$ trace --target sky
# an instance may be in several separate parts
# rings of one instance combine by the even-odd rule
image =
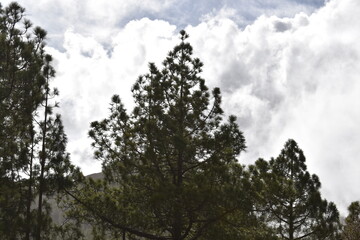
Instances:
[[[155,62],[159,67],[168,52],[178,43],[178,32],[184,28],[190,35],[189,41],[194,48],[194,56],[200,58],[204,64],[202,76],[210,88],[220,87],[223,95],[223,108],[226,114],[236,115],[247,142],[247,151],[239,157],[240,163],[249,164],[260,158],[269,159],[278,155],[287,139],[295,139],[305,154],[309,171],[318,175],[322,184],[321,192],[325,198],[336,203],[343,214],[350,202],[360,200],[360,55],[360,0],[206,0],[106,0],[19,0],[20,4],[26,8],[27,18],[48,31],[47,52],[53,55],[55,68],[57,73],[53,83],[60,91],[60,109],[69,141],[68,148],[74,163],[82,168],[85,174],[101,171],[101,163],[95,160],[87,134],[90,122],[103,119],[108,115],[109,102],[113,94],[119,94],[129,111],[134,107],[130,90],[138,76],[147,73],[148,62]],[[0,0],[5,7],[10,1]]]

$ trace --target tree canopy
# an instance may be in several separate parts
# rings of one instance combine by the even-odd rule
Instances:
[[[50,88],[50,80],[54,77],[55,71],[51,65],[52,57],[45,52],[45,45],[46,31],[38,27],[33,27],[31,22],[24,18],[25,10],[18,3],[13,2],[3,9],[0,5],[0,235],[2,239],[49,239],[49,235],[53,228],[50,216],[50,209],[44,196],[50,197],[59,192],[61,188],[72,185],[72,175],[80,172],[70,162],[69,155],[66,151],[67,138],[64,131],[60,115],[52,116],[52,108],[56,105],[50,102],[52,96],[57,95],[58,90]],[[36,200],[39,205],[35,207]]]
[[[334,203],[329,203],[322,198],[319,190],[321,185],[318,176],[312,175],[307,171],[306,160],[302,150],[298,146],[294,140],[290,139],[286,143],[280,154],[277,158],[273,158],[268,162],[262,159],[257,160],[254,166],[249,167],[252,173],[252,179],[259,195],[259,202],[257,205],[258,210],[266,215],[270,225],[274,227],[279,236],[283,239],[295,240],[300,239],[337,239],[340,226],[339,219],[339,214]]]
[[[227,121],[223,121],[220,90],[216,88],[210,93],[200,75],[203,65],[199,59],[192,57],[192,46],[185,40],[189,37],[184,31],[180,31],[180,42],[168,55],[163,64],[161,71],[153,63],[149,63],[149,73],[139,77],[132,89],[136,106],[129,116],[118,95],[113,96],[110,109],[110,116],[102,121],[92,123],[89,134],[92,139],[96,158],[102,160],[105,179],[101,186],[102,191],[86,190],[78,198],[88,206],[87,210],[94,218],[99,218],[109,227],[135,235],[152,239],[197,239],[215,223],[228,214],[242,207],[246,208],[246,196],[238,202],[228,198],[229,194],[233,196],[243,194],[241,170],[241,166],[237,164],[237,157],[245,148],[245,140],[236,123],[236,117],[230,116]],[[99,207],[96,211],[89,212],[89,207],[94,205],[93,199]],[[239,176],[233,177],[232,171],[239,171]]]
[[[348,210],[349,213],[345,220],[345,224],[342,235],[342,239],[345,240],[351,240],[360,239],[360,201],[355,201],[357,202],[353,202],[349,205]]]

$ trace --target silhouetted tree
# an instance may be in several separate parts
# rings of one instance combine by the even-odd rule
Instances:
[[[45,189],[49,182],[54,183],[54,179],[48,177],[47,173],[52,172],[51,176],[57,175],[56,179],[68,179],[72,172],[79,172],[70,163],[68,157],[63,158],[62,161],[54,162],[49,154],[60,151],[59,146],[63,145],[63,156],[67,156],[65,150],[66,137],[62,129],[60,117],[54,119],[45,117],[43,122],[40,121],[42,114],[42,108],[45,104],[45,116],[52,111],[47,103],[50,92],[57,92],[57,89],[51,90],[49,82],[55,74],[51,66],[51,56],[44,52],[46,32],[38,27],[33,28],[31,22],[24,19],[25,9],[15,2],[3,9],[0,5],[0,233],[1,239],[33,239],[37,228],[40,237],[40,224],[44,229],[48,229],[52,221],[47,214],[42,214],[43,206],[39,207],[38,218],[35,209],[35,200],[38,195],[40,199],[39,204],[43,204],[42,195],[53,192],[52,188]],[[51,133],[52,138],[65,140],[52,145],[46,143],[55,141],[49,139]],[[61,181],[58,181],[55,189],[60,189]],[[46,131],[48,125],[51,132]],[[47,206],[45,212],[50,213]],[[39,188],[39,182],[43,186]],[[44,222],[42,217],[47,218]]]
[[[262,159],[257,160],[254,166],[250,167],[254,184],[259,194],[259,203],[257,206],[259,212],[265,214],[268,220],[269,226],[273,226],[280,238],[289,240],[304,239],[338,239],[337,235],[340,227],[339,218],[339,214],[334,203],[322,199],[319,191],[320,187],[320,183],[319,178],[315,175],[310,175],[307,169],[303,152],[294,140],[288,140],[283,149],[278,157],[267,162]]]
[[[345,223],[342,234],[342,239],[345,240],[356,240],[360,239],[360,201],[355,201],[357,202],[352,202],[348,208],[349,213],[345,220]]]
[[[34,163],[34,149],[36,144],[35,135],[34,116],[37,109],[44,99],[44,79],[42,73],[44,54],[44,31],[39,28],[31,28],[32,24],[27,20],[23,19],[25,9],[21,7],[16,3],[12,3],[4,9],[0,8],[0,97],[0,170],[1,192],[0,227],[1,235],[8,239],[16,238],[23,233],[29,236],[31,218],[30,207],[34,197],[34,179],[36,172],[33,167]]]
[[[204,80],[199,75],[203,65],[199,59],[192,57],[192,46],[185,41],[188,37],[184,30],[180,32],[181,41],[168,55],[163,63],[163,69],[159,70],[153,63],[149,63],[149,73],[139,77],[132,89],[136,105],[130,116],[126,111],[118,95],[113,96],[110,108],[110,116],[99,122],[92,122],[89,134],[92,139],[96,158],[102,161],[105,181],[101,182],[90,181],[84,184],[81,192],[71,193],[81,208],[80,215],[97,226],[97,232],[101,235],[108,229],[113,236],[117,236],[153,239],[198,239],[222,219],[240,209],[252,209],[243,187],[247,181],[244,175],[238,174],[235,178],[233,172],[243,168],[237,162],[237,157],[245,148],[245,140],[242,133],[239,129],[234,116],[230,116],[227,122],[222,121],[221,97],[219,88],[212,90],[212,99]],[[243,196],[240,198],[232,198],[228,196]]]

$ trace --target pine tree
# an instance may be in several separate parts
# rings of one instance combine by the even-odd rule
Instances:
[[[50,209],[46,205],[46,214],[42,214],[43,207],[39,207],[38,215],[48,219],[39,221],[40,217],[36,218],[34,208],[37,195],[53,193],[51,188],[45,189],[49,181],[55,182],[46,175],[49,171],[57,175],[56,179],[68,178],[68,176],[79,172],[69,162],[68,156],[57,162],[56,167],[50,158],[50,153],[57,150],[47,143],[52,141],[48,135],[52,133],[52,138],[67,140],[64,132],[57,131],[48,132],[44,130],[44,126],[55,126],[62,129],[59,116],[54,119],[48,118],[42,124],[40,119],[42,108],[48,98],[50,92],[49,81],[53,76],[54,71],[51,66],[51,56],[44,52],[46,34],[44,30],[38,27],[33,28],[31,22],[23,18],[26,10],[16,3],[12,3],[4,9],[0,6],[0,235],[2,239],[33,239],[36,229],[40,229],[39,222],[43,225],[50,225],[51,221],[49,214]],[[57,189],[62,184],[59,180],[53,187]],[[45,105],[45,112],[48,113],[50,108]],[[65,145],[66,141],[57,143]],[[43,142],[44,148],[39,147]],[[39,188],[39,182],[43,186]],[[64,151],[62,156],[66,156]]]
[[[241,184],[242,176],[233,177],[234,168],[243,168],[237,162],[237,157],[245,148],[245,140],[242,133],[239,129],[234,116],[230,116],[227,122],[222,119],[221,99],[220,90],[216,87],[210,94],[204,80],[199,76],[203,65],[199,59],[192,57],[192,46],[185,40],[189,37],[184,31],[180,31],[181,42],[168,55],[163,64],[163,69],[159,70],[153,63],[149,63],[149,73],[139,77],[132,89],[136,106],[129,116],[118,95],[113,96],[110,108],[110,116],[102,121],[92,123],[89,134],[92,139],[95,150],[95,157],[103,162],[104,183],[91,181],[84,184],[82,192],[71,193],[82,210],[80,214],[87,220],[105,230],[110,230],[110,234],[123,237],[136,236],[148,239],[199,239],[216,223],[228,215],[242,208],[250,207]],[[227,196],[244,196],[237,202]]]
[[[49,124],[51,124],[51,120],[49,118],[52,112],[52,106],[50,106],[49,101],[50,93],[49,80],[55,76],[55,72],[50,64],[51,56],[47,55],[45,59],[46,59],[46,63],[44,69],[44,76],[46,81],[45,84],[45,91],[44,96],[45,94],[44,105],[44,119],[41,125],[41,150],[39,155],[40,163],[39,187],[38,194],[37,224],[36,240],[41,240],[41,234],[43,227],[44,223],[43,218],[43,196],[45,191],[44,187],[45,183],[45,179],[44,175],[46,170],[46,161],[48,157],[48,150],[47,146],[50,139],[47,138],[48,132]],[[56,139],[61,137],[61,140],[65,139],[63,131],[59,133],[62,135],[51,136]],[[60,141],[59,144],[66,144],[62,141]]]
[[[33,152],[35,142],[34,137],[34,127],[33,116],[43,99],[43,93],[44,81],[41,71],[43,64],[44,47],[43,43],[45,36],[44,31],[39,28],[32,28],[31,23],[23,18],[25,10],[16,3],[12,3],[4,9],[0,8],[0,85],[0,174],[1,188],[0,195],[1,207],[0,212],[1,218],[0,229],[2,237],[16,238],[20,232],[29,232],[29,226],[27,223],[30,217],[30,206],[33,199],[33,170],[32,166],[34,157]],[[23,177],[29,175],[29,178]]]
[[[356,240],[360,239],[360,202],[356,201],[351,203],[348,208],[349,213],[345,220],[345,223],[342,234],[342,239],[345,240]]]
[[[288,140],[280,154],[276,159],[272,158],[269,162],[260,159],[256,161],[255,166],[250,167],[253,177],[253,182],[259,193],[259,203],[257,206],[259,212],[263,212],[268,217],[269,226],[273,226],[278,234],[283,239],[295,240],[298,239],[338,239],[337,234],[340,226],[339,219],[339,214],[334,203],[322,199],[319,190],[321,185],[319,179],[316,175],[310,175],[307,169],[305,156],[294,140]]]

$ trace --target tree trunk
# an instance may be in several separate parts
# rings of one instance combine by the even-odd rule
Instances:
[[[40,167],[41,167],[40,171],[39,186],[39,197],[37,219],[38,217],[37,227],[36,240],[41,240],[42,222],[42,208],[44,181],[45,164],[46,158],[46,141],[47,125],[48,105],[48,101],[49,89],[46,89],[45,104],[45,108],[44,125],[42,135],[43,133],[42,140],[42,147]]]
[[[32,170],[33,165],[33,161],[34,143],[34,135],[32,132],[31,148],[30,165],[29,174],[29,178],[27,202],[26,219],[26,233],[25,240],[30,240],[30,236],[31,216],[30,217],[31,212],[32,194],[32,190],[33,184],[32,186],[33,176],[33,168]]]

